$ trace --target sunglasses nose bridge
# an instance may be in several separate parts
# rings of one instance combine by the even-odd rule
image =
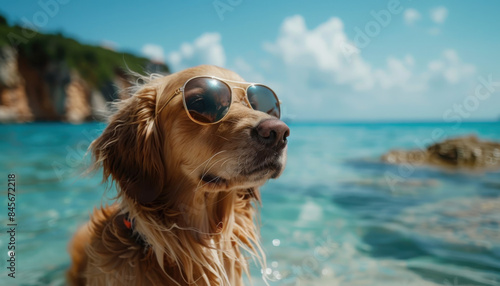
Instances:
[[[242,94],[236,94],[236,95],[240,101],[244,101],[248,106],[248,107],[252,108],[250,103],[248,99],[247,93],[247,89],[242,87],[236,86],[235,87],[231,87],[233,96],[233,101],[234,99],[234,94],[233,89],[237,89],[242,91]]]

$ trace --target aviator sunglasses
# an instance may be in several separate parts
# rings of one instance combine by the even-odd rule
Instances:
[[[223,79],[211,76],[199,76],[188,79],[185,83],[183,87],[178,89],[172,96],[160,109],[157,114],[177,95],[182,93],[184,106],[189,118],[193,121],[199,124],[214,124],[222,121],[228,113],[233,101],[233,88],[241,89],[245,91],[245,102],[254,110],[261,111],[276,117],[280,119],[280,102],[273,90],[266,86],[261,84],[242,82]],[[233,83],[247,86],[246,88],[240,87],[230,87],[228,83]]]

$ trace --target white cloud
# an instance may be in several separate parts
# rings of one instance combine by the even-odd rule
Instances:
[[[348,86],[357,91],[380,89],[384,90],[398,88],[403,91],[419,91],[427,89],[428,79],[441,78],[449,84],[457,84],[460,80],[472,76],[476,68],[472,65],[463,63],[454,50],[446,50],[440,58],[433,61],[429,64],[427,69],[419,73],[415,71],[415,60],[412,55],[408,55],[401,59],[388,55],[385,66],[378,68],[374,68],[361,56],[361,51],[356,49],[345,34],[342,21],[337,18],[332,18],[312,30],[308,29],[302,16],[298,15],[285,19],[282,25],[280,33],[275,43],[267,43],[263,46],[284,64],[289,73],[294,72],[307,77],[314,77],[315,83],[322,81],[326,84],[334,84]],[[345,46],[353,47],[356,52],[346,52]]]
[[[443,6],[439,6],[431,10],[430,13],[431,19],[436,23],[440,24],[444,22],[447,17],[448,13],[448,9]]]
[[[229,67],[235,71],[246,80],[250,82],[266,83],[265,82],[265,80],[263,76],[253,68],[253,66],[247,62],[247,61],[240,57],[237,57],[234,61],[233,66]]]
[[[168,56],[169,63],[172,67],[174,71],[179,71],[186,68],[203,64],[207,64],[221,66],[225,66],[226,60],[225,52],[221,43],[221,37],[219,33],[206,33],[195,39],[193,43],[183,43],[178,50],[171,53]]]
[[[411,8],[409,8],[404,11],[404,19],[407,24],[411,25],[421,18],[421,14],[415,9]]]
[[[290,113],[298,118],[330,119],[381,118],[440,118],[445,110],[466,90],[474,84],[475,66],[462,62],[457,52],[451,49],[447,50],[430,62],[421,62],[411,54],[401,57],[382,55],[387,59],[383,65],[375,66],[362,55],[363,49],[357,49],[351,40],[346,36],[342,21],[337,18],[332,18],[314,28],[308,28],[303,17],[299,15],[284,19],[277,39],[271,43],[265,43],[263,48],[271,54],[271,70],[260,70],[270,84],[283,99]],[[239,71],[250,70],[248,62],[239,62]]]
[[[413,65],[413,57],[407,56],[407,60],[400,60],[394,57],[389,57],[387,60],[387,65],[384,69],[380,69],[376,70],[374,75],[380,85],[382,89],[389,89],[397,86],[403,89],[407,89],[409,82],[413,75],[411,69]]]
[[[476,69],[474,65],[463,63],[455,50],[449,49],[443,52],[441,58],[433,61],[429,62],[428,66],[428,70],[426,75],[431,79],[441,79],[445,80],[448,84],[457,84],[464,80],[472,78],[476,71]]]
[[[154,61],[160,62],[164,62],[165,58],[163,49],[161,46],[153,44],[145,44],[142,48],[142,53],[151,60]]]
[[[320,77],[326,77],[338,84],[344,84],[352,86],[355,90],[364,90],[372,88],[374,83],[371,74],[371,67],[362,60],[359,56],[359,51],[352,42],[347,39],[342,22],[339,18],[332,18],[314,29],[308,30],[302,16],[297,15],[285,19],[282,25],[280,33],[275,43],[265,43],[264,48],[280,59],[289,67],[301,70],[303,72],[309,72]]]
[[[444,51],[439,58],[431,61],[427,64],[426,69],[420,72],[414,71],[414,59],[411,55],[407,55],[404,59],[400,60],[394,57],[388,57],[386,67],[375,70],[375,76],[377,82],[383,90],[395,88],[400,91],[409,92],[416,92],[429,91],[431,84],[446,84],[450,86],[458,85],[463,81],[471,80],[476,73],[476,69],[474,65],[463,63],[455,50],[449,49]]]
[[[385,90],[397,88],[403,91],[408,91],[412,92],[424,90],[427,83],[421,79],[415,80],[414,64],[415,60],[410,54],[402,59],[389,56],[384,67],[374,68],[362,57],[361,52],[347,37],[344,31],[342,20],[333,18],[313,29],[308,29],[302,16],[298,15],[284,20],[280,33],[275,43],[265,43],[265,48],[275,56],[282,61],[289,73],[295,73],[295,77],[309,78],[316,85],[340,85],[349,87],[356,91],[369,91],[377,89]]]

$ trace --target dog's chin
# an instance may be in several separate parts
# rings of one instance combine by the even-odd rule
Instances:
[[[284,163],[277,161],[276,162],[264,163],[260,165],[248,167],[233,175],[227,173],[223,176],[216,173],[206,173],[199,179],[203,182],[203,186],[210,190],[221,190],[240,189],[258,187],[262,186],[268,179],[275,179],[280,176],[284,168]]]
[[[278,178],[281,173],[283,168],[283,166],[279,161],[275,161],[268,163],[264,163],[260,165],[250,167],[243,171],[241,175],[244,177],[251,178],[264,178],[265,180]]]

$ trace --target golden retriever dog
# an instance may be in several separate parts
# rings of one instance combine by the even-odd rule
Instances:
[[[256,217],[256,208],[260,203],[259,188],[269,179],[278,177],[284,169],[289,129],[279,118],[280,114],[279,100],[271,89],[261,84],[246,83],[240,76],[229,70],[213,66],[199,66],[166,76],[148,76],[131,91],[131,97],[118,103],[116,112],[103,132],[89,147],[96,169],[102,167],[104,179],[115,183],[118,191],[115,204],[94,210],[89,222],[78,230],[69,246],[72,263],[68,273],[68,281],[73,285],[243,285],[243,273],[250,277],[248,261],[252,259],[264,267],[265,257],[260,245]]]

